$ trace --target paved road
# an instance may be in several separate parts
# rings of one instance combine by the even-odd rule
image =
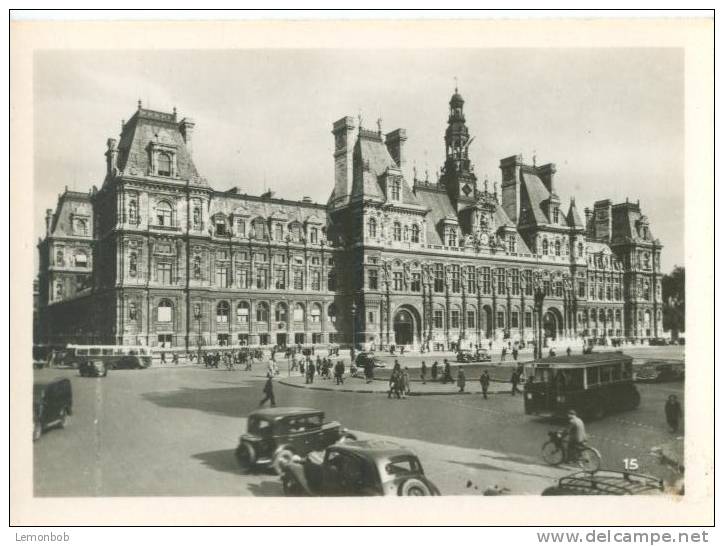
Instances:
[[[71,376],[75,398],[73,422],[64,430],[49,430],[34,446],[35,493],[39,496],[281,495],[278,479],[270,474],[240,475],[232,453],[245,426],[245,416],[256,407],[261,396],[262,378],[248,372],[189,368],[170,369],[119,370],[102,379],[82,378],[70,370],[38,370],[36,376]],[[278,404],[318,407],[363,437],[386,437],[411,447],[418,453],[429,476],[445,494],[470,494],[468,480],[482,488],[493,485],[505,486],[518,493],[538,494],[545,486],[571,469],[550,468],[540,463],[539,450],[547,431],[559,425],[523,414],[521,397],[499,394],[486,401],[476,395],[450,395],[388,400],[385,395],[313,391],[276,385]],[[682,384],[642,385],[642,404],[638,410],[607,418],[588,426],[592,443],[600,448],[608,468],[622,468],[624,458],[638,458],[641,471],[662,475],[662,470],[647,453],[651,447],[671,439],[663,419],[663,403],[670,392],[683,397]]]

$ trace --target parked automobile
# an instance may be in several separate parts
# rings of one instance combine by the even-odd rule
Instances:
[[[46,429],[55,426],[63,429],[68,423],[69,417],[72,413],[73,404],[71,382],[67,377],[44,382],[36,382],[33,386],[33,441],[38,440]]]
[[[481,348],[474,351],[470,350],[462,350],[458,351],[457,356],[457,362],[467,363],[474,362],[487,362],[491,361],[491,357],[490,353],[487,349]]]
[[[369,441],[352,441],[328,447],[323,453],[313,452],[304,458],[297,457],[283,463],[281,479],[284,492],[286,496],[423,496],[440,495],[438,488],[425,476],[421,463],[415,454],[408,449],[385,442]]]
[[[382,368],[386,367],[386,363],[378,357],[377,358],[373,352],[365,351],[358,354],[355,359],[355,365],[359,368],[364,368],[367,363],[371,361],[374,367],[378,368]]]
[[[652,346],[664,346],[668,345],[668,341],[664,338],[653,338],[649,340],[649,345]]]
[[[290,461],[294,455],[305,456],[311,451],[324,449],[337,442],[357,439],[336,421],[324,422],[324,412],[316,409],[293,407],[279,407],[257,410],[249,415],[247,422],[247,432],[241,435],[235,454],[240,467],[244,472],[257,468],[273,468],[276,472],[280,471],[282,461]]]
[[[666,382],[683,381],[685,375],[684,364],[650,362],[643,365],[635,371],[635,380],[638,382]]]
[[[559,479],[557,484],[546,489],[542,492],[542,496],[578,495],[650,495],[661,494],[664,490],[663,480],[649,475],[620,471],[600,470],[595,472],[579,471]]]
[[[105,362],[101,360],[86,360],[79,363],[79,372],[81,376],[86,377],[106,377],[108,371],[107,366]]]

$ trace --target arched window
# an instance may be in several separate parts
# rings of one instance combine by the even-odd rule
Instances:
[[[321,321],[321,312],[322,310],[320,305],[315,303],[312,306],[310,314],[312,324],[313,323],[320,323]]]
[[[246,302],[239,302],[236,309],[237,323],[242,324],[249,324],[249,304]]]
[[[60,266],[64,266],[64,253],[62,249],[58,249],[56,253],[56,264],[54,265]]]
[[[166,299],[164,299],[159,302],[157,310],[157,317],[158,322],[172,322],[173,318],[173,305],[171,301]]]
[[[216,321],[220,324],[224,323],[228,323],[229,319],[229,314],[230,310],[229,307],[229,303],[225,301],[218,302],[216,313]]]
[[[75,267],[84,268],[88,266],[87,254],[81,250],[77,250],[74,255],[74,263]]]
[[[333,323],[336,322],[337,318],[337,308],[335,304],[331,303],[328,307],[327,314],[328,320]]]
[[[138,270],[138,261],[136,252],[131,252],[129,256],[129,275],[136,278]]]
[[[560,240],[556,239],[554,244],[555,246],[555,254],[556,256],[560,256],[561,254],[561,244]]]
[[[287,307],[285,303],[279,302],[275,308],[275,322],[287,322],[288,317],[287,314]]]
[[[542,253],[543,255],[547,255],[548,253],[548,243],[547,239],[543,239],[542,244]]]
[[[202,277],[202,273],[201,258],[198,254],[193,259],[193,278],[196,280],[200,280]]]
[[[157,171],[158,175],[163,176],[171,176],[171,155],[164,153],[159,153],[157,160]]]
[[[395,222],[393,226],[393,237],[394,241],[400,241],[401,239],[401,225],[399,222]]]
[[[267,323],[269,319],[269,308],[267,302],[259,302],[255,304],[256,312],[256,318],[257,322]]]
[[[137,202],[134,198],[129,201],[128,216],[128,220],[130,224],[138,224],[138,209]]]
[[[172,208],[170,204],[166,201],[162,201],[157,204],[156,209],[157,225],[162,226],[172,226]]]
[[[300,303],[296,303],[294,307],[293,314],[293,320],[296,322],[300,322],[304,321],[305,310],[304,306]]]
[[[368,236],[371,238],[376,238],[377,236],[377,223],[375,219],[374,218],[370,218],[368,222]]]
[[[420,241],[420,229],[418,225],[414,223],[411,229],[411,241],[414,243],[419,243]]]

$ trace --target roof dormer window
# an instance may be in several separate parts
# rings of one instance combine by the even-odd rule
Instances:
[[[553,223],[555,224],[559,224],[559,210],[556,206],[553,210]]]
[[[167,153],[161,152],[158,156],[158,165],[157,172],[159,176],[171,176],[171,156]]]
[[[401,181],[399,178],[394,180],[393,181],[391,186],[390,199],[394,201],[400,201],[401,191]]]

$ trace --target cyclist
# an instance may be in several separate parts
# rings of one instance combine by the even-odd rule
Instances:
[[[567,461],[575,461],[582,449],[586,440],[586,435],[585,426],[582,420],[577,415],[576,411],[572,409],[567,412],[569,425],[567,432],[568,439],[567,452]]]

